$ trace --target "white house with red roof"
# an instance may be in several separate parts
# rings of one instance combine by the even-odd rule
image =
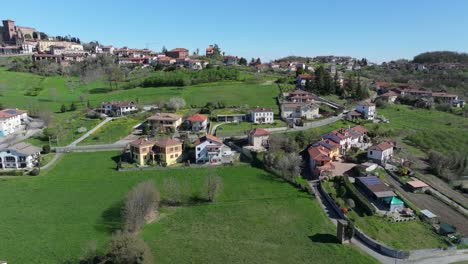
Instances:
[[[193,132],[206,131],[208,123],[208,119],[207,116],[200,114],[197,113],[187,118],[186,120],[190,122],[191,128],[191,129]]]
[[[13,109],[5,109],[0,111],[0,136],[5,136],[13,133],[17,131],[21,128],[21,126],[28,118],[27,113],[25,110]]]
[[[103,102],[100,109],[97,109],[98,111],[103,113],[107,115],[114,113],[115,115],[120,116],[134,112],[138,110],[135,103],[134,102],[122,101],[111,101],[109,102]]]
[[[367,158],[372,160],[380,164],[386,164],[387,161],[390,160],[393,155],[394,143],[390,141],[384,141],[380,143],[369,148],[367,152]]]
[[[262,128],[253,128],[249,133],[248,137],[249,145],[259,149],[263,148],[267,148],[269,145],[269,140],[270,132]]]
[[[363,119],[369,120],[373,120],[375,118],[376,114],[376,107],[373,103],[366,101],[359,103],[356,107],[355,111],[360,113]]]
[[[274,113],[272,109],[272,108],[261,107],[257,107],[250,110],[250,118],[251,122],[259,124],[266,123],[273,123],[274,121]]]
[[[195,157],[196,163],[204,163],[217,164],[228,163],[233,161],[234,153],[229,147],[224,144],[222,140],[212,135],[208,134],[198,139],[194,142],[195,148]]]
[[[380,95],[379,98],[381,98],[383,100],[388,102],[389,103],[394,103],[398,96],[399,95],[395,92],[393,91],[389,91],[385,93]]]
[[[315,77],[313,75],[306,73],[302,73],[304,74],[299,74],[296,78],[296,82],[297,86],[304,87],[306,85],[307,81],[311,80]]]

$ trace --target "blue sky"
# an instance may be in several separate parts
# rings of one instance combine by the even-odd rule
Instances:
[[[22,0],[20,9],[18,1],[5,1],[0,11],[0,19],[12,18],[18,25],[34,27],[51,35],[71,35],[79,37],[84,41],[99,40],[101,43],[140,48],[148,47],[159,51],[164,44],[168,48],[185,47],[193,51],[198,47],[202,52],[209,43],[216,43],[228,54],[243,56],[248,58],[257,57],[267,60],[290,55],[314,56],[321,55],[348,55],[356,57],[365,57],[377,62],[401,58],[410,58],[421,52],[435,50],[450,50],[468,53],[468,0],[323,0],[319,1],[309,0],[284,1],[274,0],[247,0],[213,1],[179,0],[175,1],[145,0],[119,1],[111,0],[82,0],[67,4],[62,0],[46,0],[40,1]]]

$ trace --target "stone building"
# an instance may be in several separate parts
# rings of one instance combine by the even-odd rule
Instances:
[[[5,43],[14,44],[18,44],[22,43],[25,39],[34,39],[32,38],[40,39],[40,35],[36,30],[35,28],[18,26],[15,25],[15,21],[11,20],[12,19],[2,20],[3,27],[0,30],[2,34],[1,33],[2,38],[1,41]]]

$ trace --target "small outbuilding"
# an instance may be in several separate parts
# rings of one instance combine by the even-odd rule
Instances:
[[[388,197],[384,199],[385,203],[389,206],[389,211],[393,212],[404,209],[404,202],[400,199],[399,198],[394,196],[395,197]]]
[[[449,224],[445,223],[441,223],[439,227],[438,233],[442,235],[448,235],[456,233],[456,228],[453,226]]]
[[[435,224],[439,222],[439,217],[430,211],[426,209],[424,209],[420,211],[421,215],[423,220],[431,224]]]
[[[407,186],[413,191],[411,192],[424,192],[429,186],[425,183],[419,180],[415,180],[407,182]]]

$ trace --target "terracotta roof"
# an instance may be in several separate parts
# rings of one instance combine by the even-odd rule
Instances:
[[[306,74],[300,74],[299,73],[298,78],[305,79],[311,79],[314,77],[310,74],[304,73]]]
[[[394,96],[398,96],[398,94],[393,91],[388,91],[390,92],[387,92],[381,95],[381,97],[387,97]]]
[[[272,112],[272,108],[261,107],[257,107],[255,108],[254,108],[250,111],[255,112]]]
[[[12,109],[5,109],[0,111],[0,119],[4,119],[20,115],[25,113],[28,112],[24,110]]]
[[[348,113],[352,116],[361,116],[361,113],[358,112],[354,110]]]
[[[184,48],[175,48],[169,51],[170,52],[188,52],[188,50]]]
[[[351,130],[352,130],[358,133],[362,134],[366,134],[368,131],[369,130],[364,127],[360,125],[352,127],[351,126]]]
[[[138,147],[141,146],[153,146],[155,143],[155,141],[147,139],[148,138],[141,138],[139,139],[138,139],[129,143],[132,146]]]
[[[155,144],[154,145],[161,147],[165,147],[177,145],[183,144],[177,139],[167,138],[163,138],[165,139],[160,139],[156,140]]]
[[[313,94],[307,91],[297,89],[295,90],[294,91],[289,93],[289,95],[310,95],[312,96]]]
[[[206,120],[207,120],[207,116],[200,114],[196,113],[198,114],[195,114],[187,118],[188,121],[193,122],[202,122]]]
[[[425,183],[419,180],[415,180],[407,182],[407,184],[414,188],[418,188],[427,187],[429,186]]]
[[[108,104],[118,107],[127,107],[134,106],[136,105],[132,102],[124,101],[112,101],[108,102],[103,102],[103,104]]]
[[[310,158],[311,158],[317,161],[331,161],[331,158],[327,155],[329,154],[329,150],[326,148],[322,146],[312,146],[310,147],[309,147],[308,151]]]
[[[314,147],[322,146],[323,147],[330,151],[334,150],[338,148],[339,148],[339,144],[331,140],[327,139],[319,141],[312,145]]]
[[[255,128],[253,129],[248,133],[252,136],[264,136],[271,135],[269,134],[271,133],[266,130],[262,128]]]
[[[383,151],[394,147],[393,143],[392,143],[388,141],[384,141],[384,142],[379,143],[381,144],[375,145],[370,147],[369,150],[376,150]]]
[[[220,144],[223,144],[222,140],[212,135],[208,134],[202,137],[197,139],[194,143],[196,145],[198,145],[208,140],[210,140],[216,142]]]
[[[375,85],[380,86],[386,87],[390,87],[392,85],[390,83],[386,82],[376,82]]]
[[[156,120],[161,121],[165,120],[170,121],[175,121],[180,119],[181,117],[181,116],[176,114],[170,113],[156,113],[156,114],[146,119],[149,120]]]

